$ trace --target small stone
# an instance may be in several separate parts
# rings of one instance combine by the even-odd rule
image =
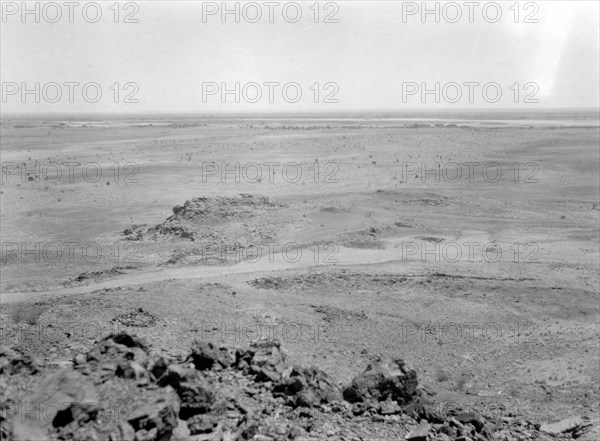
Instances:
[[[178,425],[179,400],[176,393],[170,386],[166,386],[163,390],[163,394],[154,401],[147,403],[140,408],[128,419],[128,423],[136,430],[136,440],[149,434],[155,431],[154,437],[148,439],[152,440],[158,437],[164,437],[168,439],[173,431]]]
[[[578,416],[574,416],[552,423],[545,423],[540,425],[540,431],[556,435],[576,430],[579,427],[583,424],[582,418]]]
[[[464,424],[472,424],[478,433],[483,429],[485,422],[483,418],[478,413],[474,412],[463,412],[453,416],[456,420]]]
[[[221,418],[215,415],[204,414],[202,415],[197,415],[188,419],[187,422],[188,434],[194,435],[212,433],[216,431],[219,425]]]
[[[258,434],[252,438],[253,441],[274,441],[274,438],[271,437],[266,435]]]
[[[380,402],[380,413],[383,415],[390,415],[400,413],[402,410],[398,404],[397,403],[397,402],[392,400],[388,397],[389,398],[385,401]]]
[[[253,396],[259,393],[260,392],[258,389],[249,387],[244,387],[243,390],[247,395],[252,396]]]
[[[405,436],[405,439],[415,441],[426,441],[426,440],[431,428],[431,425],[425,421],[422,421],[419,426],[413,429],[409,434]]]
[[[442,434],[446,435],[452,439],[456,438],[457,436],[457,432],[456,428],[452,427],[451,428],[448,424],[444,424],[439,430],[438,428],[438,434]]]
[[[34,374],[38,372],[38,368],[34,359],[20,350],[19,348],[11,348],[7,346],[0,346],[0,373],[11,375],[19,372],[24,371],[30,374]]]
[[[155,427],[149,430],[144,429],[138,430],[135,434],[135,440],[138,441],[152,441],[156,439],[158,433],[158,429]]]
[[[215,347],[211,342],[206,342],[198,340],[193,342],[191,358],[192,357],[196,370],[204,370],[211,369],[218,360],[219,356],[218,351]]]
[[[301,437],[306,435],[306,433],[304,429],[298,426],[294,425],[292,425],[289,429],[287,433],[287,439],[294,439],[298,437]]]

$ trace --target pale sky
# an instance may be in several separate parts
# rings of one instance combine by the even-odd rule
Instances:
[[[462,17],[458,23],[449,23],[457,13],[448,5],[438,24],[432,14],[424,24],[419,13],[408,15],[412,6],[420,7],[421,2],[364,2],[356,1],[320,2],[318,23],[314,23],[314,2],[298,2],[303,15],[297,23],[289,23],[283,18],[282,7],[293,2],[280,2],[274,9],[273,23],[269,22],[269,7],[262,1],[256,2],[263,15],[258,23],[249,23],[240,12],[239,24],[231,14],[224,24],[219,13],[202,18],[214,4],[219,9],[222,2],[137,2],[136,23],[114,23],[113,2],[101,2],[102,16],[97,23],[88,23],[82,16],[83,1],[75,10],[70,24],[68,6],[61,6],[62,18],[56,23],[48,23],[40,8],[40,24],[32,13],[22,22],[20,1],[2,3],[1,48],[2,113],[19,112],[93,113],[102,112],[246,112],[376,110],[510,108],[531,109],[599,106],[599,1],[550,1],[520,2],[519,23],[514,23],[513,1],[500,2],[502,17],[494,24],[483,19],[482,5],[474,10],[473,23],[469,23],[468,8],[460,1]],[[259,83],[263,96],[255,103],[248,102],[240,91],[240,103],[235,103],[232,93],[223,104],[220,93],[203,97],[203,83],[212,83],[233,89],[235,84]],[[441,88],[452,81],[461,85],[462,97],[455,104],[443,99],[435,103],[435,94],[427,95],[424,104],[419,91],[403,97],[407,83],[426,84],[433,90],[437,81]],[[53,82],[61,84],[62,98],[53,104],[41,95],[40,103],[34,103],[35,93],[21,97],[22,82],[32,90],[37,81],[41,87]],[[69,104],[66,82],[99,83],[103,95],[97,103],[85,102],[80,87],[74,89],[74,102]],[[503,96],[496,104],[485,101],[480,87],[488,83],[498,83]],[[302,98],[295,103],[285,101],[281,86],[294,82],[301,88]],[[122,103],[133,87],[123,90],[124,83],[136,83],[138,103]],[[121,84],[120,102],[114,103],[114,92],[110,88],[116,81]],[[468,101],[468,82],[476,82],[473,104]],[[323,23],[325,15],[336,10],[337,23]],[[275,82],[273,104],[269,102],[267,82]],[[134,9],[122,2],[119,20]],[[246,87],[247,96],[253,100],[257,91],[251,86]],[[451,99],[456,97],[456,89],[450,86],[445,90]],[[538,23],[524,23],[525,17],[532,13]],[[320,84],[318,102],[314,103],[315,82]],[[46,18],[53,20],[56,12],[47,6]],[[516,104],[513,83],[519,83],[520,92]],[[337,103],[322,102],[331,91]],[[52,100],[56,89],[49,85],[45,91]],[[247,5],[247,18],[252,19],[256,10]],[[522,102],[529,93],[538,103]],[[292,100],[296,94],[294,88],[288,90]],[[285,17],[293,19],[293,7]],[[95,10],[88,9],[91,19]],[[490,9],[487,18],[494,18]]]

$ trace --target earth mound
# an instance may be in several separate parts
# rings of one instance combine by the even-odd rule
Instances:
[[[278,240],[280,231],[289,218],[284,211],[286,204],[268,197],[245,194],[241,194],[237,197],[200,197],[189,200],[183,204],[173,207],[173,214],[157,225],[135,224],[124,230],[123,235],[126,240],[137,241],[169,241],[178,243],[178,248],[172,251],[171,256],[164,264],[170,265],[183,263],[213,265],[217,264],[222,265],[231,261],[237,264],[249,252],[252,256],[259,249]]]
[[[173,214],[160,224],[150,227],[144,224],[135,224],[123,231],[123,235],[129,240],[138,240],[149,239],[153,240],[168,239],[184,239],[196,242],[204,240],[214,242],[216,238],[229,243],[234,243],[233,237],[246,237],[256,240],[253,242],[269,239],[273,233],[266,228],[259,229],[261,219],[286,206],[284,203],[275,201],[268,197],[242,194],[238,197],[200,197],[189,200],[183,204],[173,207]],[[240,236],[233,236],[234,232],[245,232]]]

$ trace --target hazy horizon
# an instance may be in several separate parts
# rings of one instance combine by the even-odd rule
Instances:
[[[155,111],[130,113],[110,112],[65,112],[61,113],[53,112],[44,113],[12,112],[1,112],[0,120],[7,121],[13,119],[94,119],[103,118],[107,119],[118,118],[221,118],[276,118],[280,119],[289,118],[308,118],[321,119],[338,117],[338,119],[351,118],[366,118],[373,117],[381,119],[391,118],[399,118],[414,119],[421,116],[433,119],[456,118],[463,117],[476,120],[506,118],[514,117],[518,119],[529,120],[539,117],[577,117],[600,122],[600,108],[577,108],[555,109],[548,108],[531,110],[517,109],[402,109],[362,110],[310,111],[283,112],[279,111],[265,112],[216,111],[196,112],[165,112]]]
[[[509,3],[502,3],[502,15],[498,22],[488,22],[477,11],[471,24],[466,18],[466,9],[459,23],[424,21],[418,14],[406,15],[402,6],[411,2],[322,2],[317,24],[309,3],[301,2],[304,14],[298,23],[289,23],[276,13],[272,24],[264,16],[257,24],[205,12],[202,5],[212,2],[137,2],[136,23],[122,23],[127,11],[122,10],[117,24],[107,3],[102,5],[102,20],[91,24],[76,14],[71,24],[64,15],[58,23],[23,21],[18,13],[6,16],[0,32],[2,42],[0,75],[9,88],[2,96],[2,113],[175,113],[370,112],[487,109],[499,112],[502,108],[527,110],[599,107],[599,2],[535,2],[537,11],[526,10],[531,3],[521,3],[517,24]],[[460,84],[462,97],[458,103],[438,102],[404,88],[410,83],[427,87]],[[218,92],[208,95],[207,83],[230,88],[239,83],[241,88],[255,82],[261,87],[261,99],[254,103]],[[53,82],[61,86],[60,101],[35,103],[33,94],[24,96],[9,87],[32,88],[37,81],[41,88]],[[75,91],[73,104],[67,100],[65,82],[98,83],[102,95],[98,103],[85,102],[80,95],[81,86]],[[493,104],[481,98],[481,87],[493,83],[499,84],[501,98]],[[281,98],[282,86],[297,83],[302,97],[295,104]],[[467,83],[477,83],[472,103],[466,100]],[[272,103],[266,97],[269,82],[277,82]],[[245,90],[249,96],[258,96],[258,89],[251,87]],[[135,103],[123,103],[125,96],[134,96]],[[327,4],[334,4],[337,10],[325,11]],[[323,23],[327,15],[334,17],[332,23]],[[121,94],[113,97],[115,82]],[[46,94],[55,96],[57,91],[50,87]],[[530,14],[537,22],[524,22]],[[448,96],[458,92],[449,87]]]

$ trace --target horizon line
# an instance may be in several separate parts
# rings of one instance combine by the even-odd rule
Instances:
[[[436,109],[421,109],[417,108],[405,109],[371,109],[365,110],[357,109],[327,110],[265,111],[166,111],[151,110],[138,112],[108,112],[104,111],[94,112],[80,112],[76,111],[58,112],[0,112],[0,120],[9,117],[52,117],[61,116],[70,117],[93,116],[166,116],[170,115],[177,116],[235,116],[242,115],[246,116],[309,115],[323,115],[350,114],[354,115],[367,114],[381,114],[385,113],[392,114],[442,114],[475,113],[479,112],[488,113],[501,113],[508,112],[529,114],[551,112],[587,112],[600,114],[600,107],[547,107],[534,109],[510,108],[488,108],[454,109],[450,108]]]

